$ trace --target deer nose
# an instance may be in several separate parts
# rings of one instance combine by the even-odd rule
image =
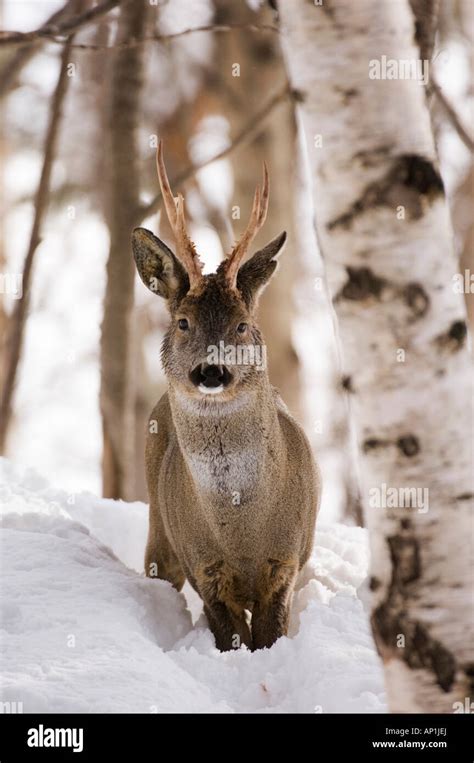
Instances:
[[[216,386],[221,383],[223,383],[223,373],[221,367],[214,365],[208,365],[202,364],[201,369],[201,374],[202,382],[208,384],[208,386]]]
[[[228,369],[224,366],[211,365],[206,363],[202,363],[190,373],[191,381],[197,386],[201,385],[210,389],[225,386],[229,383],[232,377]]]

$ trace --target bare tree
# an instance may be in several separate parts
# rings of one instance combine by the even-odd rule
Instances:
[[[267,221],[267,234],[275,237],[284,227],[288,231],[287,254],[280,259],[280,277],[272,281],[263,295],[259,309],[260,323],[268,348],[270,380],[279,390],[285,402],[296,417],[303,420],[298,357],[294,346],[292,334],[295,316],[294,291],[298,267],[297,246],[294,228],[294,158],[287,150],[287,146],[294,144],[296,131],[293,102],[289,97],[279,104],[269,119],[264,122],[254,136],[231,156],[235,184],[232,205],[239,207],[241,219],[245,220],[250,212],[250,200],[263,155],[268,164],[271,177],[271,200]],[[216,2],[216,25],[243,26],[242,32],[237,29],[230,35],[219,35],[215,41],[215,67],[209,76],[209,88],[214,94],[214,108],[227,116],[233,133],[240,127],[251,111],[257,110],[263,94],[273,92],[285,86],[286,74],[277,35],[270,31],[266,34],[249,32],[247,26],[253,23],[260,29],[271,27],[272,16],[268,8],[259,10],[258,15],[244,3],[237,4],[224,0]],[[239,224],[238,220],[233,223],[237,232]]]
[[[35,198],[34,215],[28,249],[23,267],[22,280],[22,297],[16,300],[12,314],[9,320],[2,350],[2,360],[4,367],[2,377],[2,388],[0,402],[0,454],[5,451],[7,435],[12,412],[12,403],[22,347],[30,297],[30,290],[35,254],[40,241],[42,226],[48,203],[51,174],[56,148],[63,104],[68,84],[67,68],[70,60],[70,49],[72,37],[65,44],[61,57],[59,76],[52,100],[45,142],[41,174]]]
[[[318,232],[339,324],[360,447],[363,496],[371,542],[372,627],[384,663],[391,710],[396,711],[452,712],[455,701],[461,701],[472,692],[472,655],[470,505],[472,501],[472,389],[464,304],[452,287],[456,268],[449,215],[436,157],[428,109],[420,82],[400,71],[397,78],[383,79],[383,61],[417,61],[414,18],[407,0],[394,3],[389,0],[336,0],[320,5],[301,1],[279,0],[291,84],[298,91],[312,177]]]
[[[106,497],[133,499],[134,399],[133,358],[133,314],[134,270],[130,247],[130,235],[140,218],[138,151],[136,131],[140,112],[140,94],[142,83],[142,66],[143,46],[121,47],[115,52],[112,60],[106,143],[109,162],[107,184],[107,219],[110,235],[110,247],[107,265],[107,280],[101,338],[101,381],[100,400],[103,428],[103,493]],[[118,40],[138,39],[143,35],[147,5],[145,0],[137,0],[120,8]]]

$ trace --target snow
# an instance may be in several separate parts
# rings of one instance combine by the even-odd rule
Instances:
[[[280,639],[271,649],[251,653],[245,648],[226,654],[218,652],[195,595],[189,599],[195,622],[184,595],[163,581],[146,579],[141,572],[147,525],[147,506],[101,499],[89,494],[68,494],[53,488],[32,470],[23,470],[0,458],[1,549],[2,609],[3,701],[22,702],[24,712],[256,712],[269,713],[386,712],[381,666],[373,645],[366,616],[357,592],[366,577],[368,557],[367,538],[363,529],[334,524],[318,526],[313,559],[301,575],[295,595],[289,637]]]

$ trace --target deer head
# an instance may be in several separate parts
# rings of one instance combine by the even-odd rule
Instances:
[[[163,159],[163,147],[160,141],[157,153],[157,169],[166,213],[174,236],[176,248],[174,252],[151,232],[143,228],[136,228],[132,235],[132,246],[138,272],[146,287],[166,300],[171,317],[171,322],[163,342],[162,358],[165,371],[170,381],[188,395],[201,398],[205,395],[215,396],[209,399],[227,400],[233,398],[239,391],[255,382],[263,369],[260,361],[262,354],[263,340],[256,321],[256,309],[259,296],[277,267],[276,258],[286,240],[286,232],[282,233],[249,259],[244,261],[253,240],[265,222],[268,207],[269,183],[267,168],[264,163],[263,186],[256,188],[252,209],[248,225],[231,252],[213,274],[202,275],[202,266],[195,248],[186,231],[184,200],[180,193],[175,199],[171,190]]]

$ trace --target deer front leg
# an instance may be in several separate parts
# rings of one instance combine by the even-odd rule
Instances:
[[[210,628],[215,638],[217,648],[221,651],[228,651],[239,648],[243,643],[252,650],[252,640],[250,630],[246,621],[244,611],[240,614],[235,613],[227,606],[222,602],[214,602],[211,604],[205,604],[204,610],[208,620]]]
[[[211,630],[216,640],[216,647],[221,651],[228,651],[239,648],[243,643],[252,650],[252,638],[245,614],[245,604],[235,589],[235,576],[222,559],[205,565],[197,573],[193,582],[204,603],[204,609]]]
[[[179,561],[166,535],[165,529],[157,506],[152,501],[150,504],[150,519],[148,537],[145,555],[145,576],[169,581],[179,592],[183,586],[186,578]]]
[[[252,640],[254,649],[270,648],[276,640],[282,636],[287,635],[291,600],[298,567],[296,563],[290,562],[282,562],[275,560],[268,560],[269,568],[265,571],[266,583],[261,589],[259,598],[254,602],[252,613]]]

